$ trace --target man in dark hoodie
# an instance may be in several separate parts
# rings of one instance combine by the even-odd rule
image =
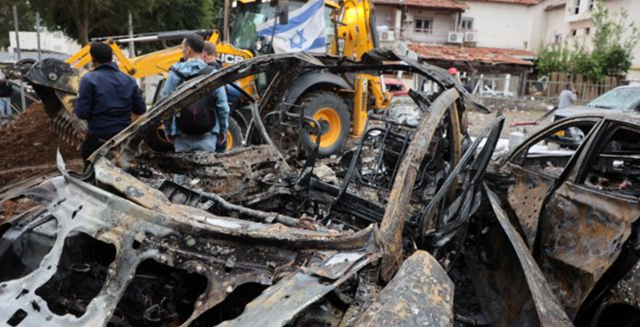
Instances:
[[[82,158],[86,161],[90,155],[110,139],[131,124],[131,112],[141,116],[147,110],[139,88],[134,79],[119,70],[117,64],[113,62],[113,52],[109,45],[100,42],[92,44],[90,50],[94,69],[81,78],[78,96],[75,107],[75,112],[78,117],[88,121],[88,134],[82,146]]]

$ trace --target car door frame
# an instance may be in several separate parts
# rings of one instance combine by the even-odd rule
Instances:
[[[617,120],[603,119],[598,128],[582,145],[583,149],[575,154],[575,164],[570,168],[565,170],[562,177],[548,193],[541,210],[537,237],[533,254],[555,293],[559,295],[570,317],[574,318],[582,305],[596,285],[598,281],[615,261],[622,251],[622,246],[631,236],[631,225],[640,215],[640,201],[636,197],[598,189],[584,185],[585,178],[590,166],[616,132],[622,128],[628,128],[640,134],[640,127]],[[625,206],[625,210],[609,211],[608,208]],[[586,243],[580,235],[588,235],[590,239]]]
[[[510,153],[504,164],[515,178],[505,197],[514,219],[516,229],[522,236],[530,250],[533,252],[537,240],[542,208],[544,207],[550,194],[565,180],[583,151],[600,129],[604,120],[601,116],[580,116],[567,118],[552,124],[536,133]],[[589,122],[594,121],[593,127],[586,136],[584,140],[571,156],[560,175],[556,176],[524,166],[527,153],[532,146],[538,143],[553,130],[580,122]],[[521,199],[513,196],[522,193],[527,194]]]

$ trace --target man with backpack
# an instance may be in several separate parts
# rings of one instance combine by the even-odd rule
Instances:
[[[230,111],[224,87],[220,87],[208,95],[183,108],[178,114],[169,121],[165,122],[165,134],[173,140],[175,152],[205,151],[214,152],[217,144],[224,144],[228,125],[228,120]],[[172,66],[161,94],[163,98],[170,94],[181,84],[190,79],[212,73],[215,68],[206,64],[202,59],[202,54],[204,46],[204,39],[196,34],[191,34],[184,39],[182,43],[183,60]]]

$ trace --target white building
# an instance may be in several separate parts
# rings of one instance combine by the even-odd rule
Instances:
[[[594,31],[591,17],[596,1],[592,0],[374,0],[376,7],[376,18],[380,31],[381,45],[393,48],[399,48],[401,42],[425,60],[444,66],[463,68],[470,63],[483,63],[487,66],[476,65],[479,71],[512,72],[524,75],[525,70],[530,70],[531,66],[519,60],[530,60],[535,58],[535,53],[541,45],[576,41],[591,49],[591,41]],[[629,21],[634,21],[640,25],[640,0],[605,0],[604,3],[611,13],[625,7],[629,14]],[[635,49],[635,57],[633,65],[627,76],[631,79],[640,79],[640,44]]]
[[[520,84],[527,76],[533,67],[534,54],[529,51],[530,32],[532,23],[528,14],[530,7],[536,4],[536,0],[374,0],[376,7],[376,18],[380,33],[381,45],[392,48],[411,50],[419,59],[446,69],[455,68],[475,80],[493,77],[505,78],[509,80],[509,85],[497,86],[506,93],[515,93],[521,88]],[[419,85],[421,81],[414,81],[414,86]]]
[[[70,55],[79,51],[82,47],[76,41],[71,39],[61,32],[52,32],[46,31],[40,33],[40,42],[41,50],[67,54]],[[37,42],[37,32],[19,32],[20,42],[20,46],[22,50],[28,50],[33,51],[37,50],[38,45]],[[17,46],[15,32],[10,32],[10,47],[9,52],[15,52]]]

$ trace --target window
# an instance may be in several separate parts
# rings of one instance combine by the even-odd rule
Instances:
[[[586,28],[585,29],[585,35],[589,35],[590,33],[590,28],[588,27]]]
[[[473,29],[473,18],[463,17],[460,25],[461,30],[466,31],[472,31]]]
[[[593,100],[587,104],[588,107],[601,109],[634,110],[640,109],[640,88],[636,87],[619,87],[621,88],[616,88],[605,93]]]
[[[588,165],[582,180],[585,186],[598,190],[632,196],[637,198],[640,194],[640,148],[635,140],[640,139],[640,134],[637,130],[624,127],[620,127],[602,147],[597,156],[592,157]]]
[[[576,29],[572,29],[570,32],[570,35],[574,37],[578,36],[577,35],[577,31]]]
[[[562,34],[555,34],[554,37],[554,44],[558,45],[562,43]]]
[[[532,145],[525,149],[515,157],[514,162],[519,163],[524,167],[554,177],[558,177],[577,149],[583,142],[595,123],[594,121],[581,121],[566,124],[560,126],[540,137]]]
[[[433,19],[431,18],[417,18],[419,19],[415,19],[414,26],[414,32],[419,33],[432,34],[433,24]]]
[[[582,1],[578,0],[575,0],[575,1],[573,9],[573,14],[575,15],[579,14],[580,10],[580,2]]]
[[[597,0],[589,0],[589,10],[591,11],[595,9],[595,1]]]

